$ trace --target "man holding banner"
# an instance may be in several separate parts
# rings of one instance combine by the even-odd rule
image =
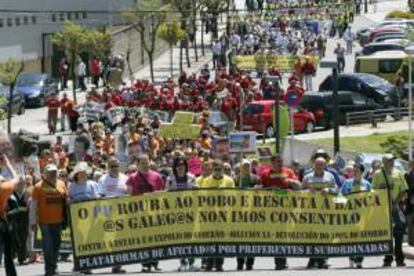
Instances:
[[[394,251],[396,263],[399,268],[407,265],[404,262],[404,255],[402,250],[403,236],[405,232],[406,224],[406,218],[404,213],[402,210],[405,200],[408,187],[403,174],[401,171],[394,167],[394,161],[396,158],[391,154],[385,154],[382,159],[383,164],[383,168],[375,173],[373,177],[372,185],[374,189],[387,189],[390,196],[390,205],[392,208],[393,227],[394,241]],[[393,261],[393,255],[388,255],[384,257],[383,266],[386,267],[390,267]]]
[[[283,158],[279,153],[271,157],[271,166],[262,170],[261,177],[261,182],[264,189],[273,189],[281,191],[285,190],[296,189],[300,188],[300,183],[295,173],[289,168],[283,166]],[[287,258],[275,258],[275,270],[284,270],[288,268],[287,262]]]
[[[126,184],[127,185],[128,193],[131,195],[141,195],[147,193],[151,193],[157,191],[164,190],[165,186],[164,182],[160,174],[154,171],[149,168],[150,161],[148,155],[143,154],[137,157],[137,163],[138,171],[130,176],[129,177]],[[158,266],[158,262],[147,262],[142,264],[143,266],[143,272],[150,272],[152,268],[157,271],[161,270]]]

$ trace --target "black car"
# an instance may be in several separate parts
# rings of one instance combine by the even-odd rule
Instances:
[[[375,53],[380,51],[399,50],[404,50],[404,46],[402,45],[391,43],[386,43],[382,42],[380,43],[372,43],[368,44],[363,47],[362,51],[356,53],[355,56],[366,55],[371,55]]]
[[[37,74],[21,73],[17,79],[15,89],[24,95],[25,101],[26,106],[36,107],[40,107],[44,106],[45,102],[45,97],[53,93],[58,93],[58,82],[47,74]]]
[[[25,103],[23,95],[18,91],[15,88],[13,92],[12,107],[11,105],[12,110],[12,114],[16,114],[20,115],[24,113],[25,111]],[[1,102],[3,103],[0,103],[0,109],[3,109],[4,111],[8,112],[10,97],[10,86],[4,86],[0,80],[0,96],[5,98],[4,99],[6,100]]]
[[[375,75],[364,73],[351,73],[349,74],[339,74],[338,79],[338,91],[353,91],[363,95],[375,101],[376,103],[385,107],[398,107],[398,96],[396,87],[387,81]],[[332,91],[332,77],[330,74],[321,84],[319,87],[319,91]]]
[[[338,103],[338,110],[335,111],[334,107],[333,92],[331,91],[326,91],[322,92],[307,92],[304,96],[300,105],[302,108],[312,112],[315,116],[316,122],[318,126],[322,126],[326,128],[331,128],[333,121],[333,116],[334,112],[338,112],[339,120],[340,124],[346,124],[346,113],[350,112],[367,111],[384,108],[381,105],[376,103],[371,99],[359,93],[350,91],[338,91],[338,95],[337,99]]]

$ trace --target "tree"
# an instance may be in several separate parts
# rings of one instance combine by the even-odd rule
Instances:
[[[193,2],[196,0],[172,0],[171,2],[173,6],[180,14],[181,20],[180,19],[181,24],[181,28],[187,32],[189,31],[188,24],[193,14],[192,15]],[[186,38],[181,41],[180,48],[180,71],[182,70],[183,48],[185,47],[186,51],[186,55],[187,67],[191,67],[189,56],[188,42],[188,35]]]
[[[202,6],[205,7],[207,13],[208,13],[212,14],[212,22],[213,26],[215,26],[212,31],[213,31],[213,36],[216,37],[218,36],[218,24],[217,19],[220,14],[228,11],[230,7],[230,0],[198,0],[200,1]]]
[[[176,19],[173,19],[171,22],[167,23],[163,23],[158,30],[158,37],[162,39],[168,43],[169,44],[170,52],[170,71],[172,77],[173,75],[173,46],[174,46],[179,42],[186,38],[187,34],[186,33],[179,25]]]
[[[154,53],[156,49],[156,43],[157,33],[160,26],[165,22],[167,15],[169,5],[164,5],[162,0],[142,0],[137,2],[137,5],[133,8],[125,10],[122,14],[123,18],[132,25],[133,28],[139,33],[141,44],[148,56],[150,68],[151,80],[154,81],[154,66],[153,61],[154,57]]]
[[[82,53],[88,51],[91,47],[91,31],[78,24],[69,21],[65,23],[63,30],[59,32],[54,34],[52,38],[52,42],[66,53],[70,57],[68,58],[70,65],[70,74],[72,78],[73,82],[73,98],[76,102],[76,90],[75,84],[76,82],[75,65],[77,61],[77,57]]]
[[[24,66],[23,62],[19,62],[10,59],[3,63],[0,64],[0,80],[5,84],[10,86],[10,89],[8,103],[8,113],[7,111],[8,124],[7,129],[8,133],[11,133],[11,124],[12,112],[13,94],[16,81],[18,77],[23,70]],[[6,115],[3,109],[0,113],[0,119],[3,121]],[[8,100],[0,97],[0,101],[1,103]]]
[[[111,50],[113,43],[112,36],[104,29],[102,30],[95,30],[91,31],[88,35],[89,37],[89,41],[90,45],[87,50],[90,54],[94,55],[100,58],[101,60],[107,58],[111,52]]]

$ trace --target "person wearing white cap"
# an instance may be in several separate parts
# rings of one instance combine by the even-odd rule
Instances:
[[[69,202],[76,202],[90,200],[95,199],[99,197],[99,191],[98,184],[94,181],[87,179],[90,172],[90,168],[86,162],[79,162],[74,168],[73,172],[71,174],[72,181],[70,182],[68,192]]]
[[[50,276],[55,275],[57,271],[57,263],[59,254],[59,250],[61,242],[61,236],[62,224],[64,219],[63,212],[65,205],[67,195],[67,191],[65,183],[58,179],[58,169],[56,165],[52,164],[45,165],[43,176],[43,180],[35,185],[32,192],[32,200],[30,204],[29,215],[29,224],[32,230],[35,231],[38,223],[40,228],[42,236],[42,249],[44,257],[45,267],[45,275]]]
[[[392,154],[388,153],[382,157],[383,168],[379,170],[373,175],[372,186],[375,189],[388,189],[390,193],[391,199],[393,223],[394,249],[395,258],[397,266],[402,267],[406,265],[404,262],[404,255],[402,250],[403,236],[405,232],[406,225],[405,216],[401,210],[401,206],[405,204],[406,192],[408,190],[408,186],[405,180],[403,172],[394,167],[394,160],[396,159]],[[393,261],[393,255],[386,255],[383,261],[383,267],[390,267]],[[402,219],[400,215],[403,215]]]
[[[322,156],[314,156],[313,165],[314,171],[304,176],[303,182],[303,186],[311,191],[319,192],[323,194],[331,193],[335,193],[339,190],[336,184],[334,175],[326,170],[327,161],[326,157]],[[330,268],[326,258],[310,258],[306,268],[311,269],[316,266],[321,269],[325,269]]]

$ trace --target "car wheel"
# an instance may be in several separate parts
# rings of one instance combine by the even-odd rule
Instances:
[[[19,115],[21,115],[25,113],[25,107],[24,103],[22,103],[19,108],[18,112],[16,113]]]
[[[270,125],[266,127],[265,132],[266,138],[273,138],[275,134],[273,127]]]
[[[315,127],[313,123],[309,121],[308,123],[307,121],[305,128],[305,132],[310,133],[312,133],[315,129]]]

